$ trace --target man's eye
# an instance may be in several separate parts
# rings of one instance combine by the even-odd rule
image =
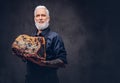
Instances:
[[[36,17],[39,17],[41,15],[36,15]]]
[[[40,15],[43,16],[45,17],[47,15],[42,14],[44,15]]]

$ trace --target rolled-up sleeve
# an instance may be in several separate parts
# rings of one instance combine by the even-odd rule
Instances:
[[[66,52],[64,44],[62,39],[58,34],[55,38],[54,36],[53,43],[54,49],[53,47],[54,51],[55,54],[57,59],[58,58],[60,59],[66,64],[67,64],[67,60],[66,55],[67,57],[67,52]]]

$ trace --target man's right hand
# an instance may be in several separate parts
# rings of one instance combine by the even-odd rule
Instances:
[[[24,55],[25,59],[36,63],[37,62],[39,62],[40,64],[40,62],[45,60],[45,58],[41,57],[36,54],[24,54],[23,57]]]

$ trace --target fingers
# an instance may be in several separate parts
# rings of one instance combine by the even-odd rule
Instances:
[[[50,61],[46,61],[44,60],[42,61],[41,62],[41,63],[48,64],[50,64]]]
[[[25,58],[30,57],[38,57],[36,55],[32,54],[24,54],[24,57],[27,57]]]

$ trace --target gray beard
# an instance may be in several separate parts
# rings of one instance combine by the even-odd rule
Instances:
[[[49,22],[45,22],[44,24],[40,25],[36,22],[35,21],[35,25],[38,30],[42,30],[46,29],[49,25]]]

